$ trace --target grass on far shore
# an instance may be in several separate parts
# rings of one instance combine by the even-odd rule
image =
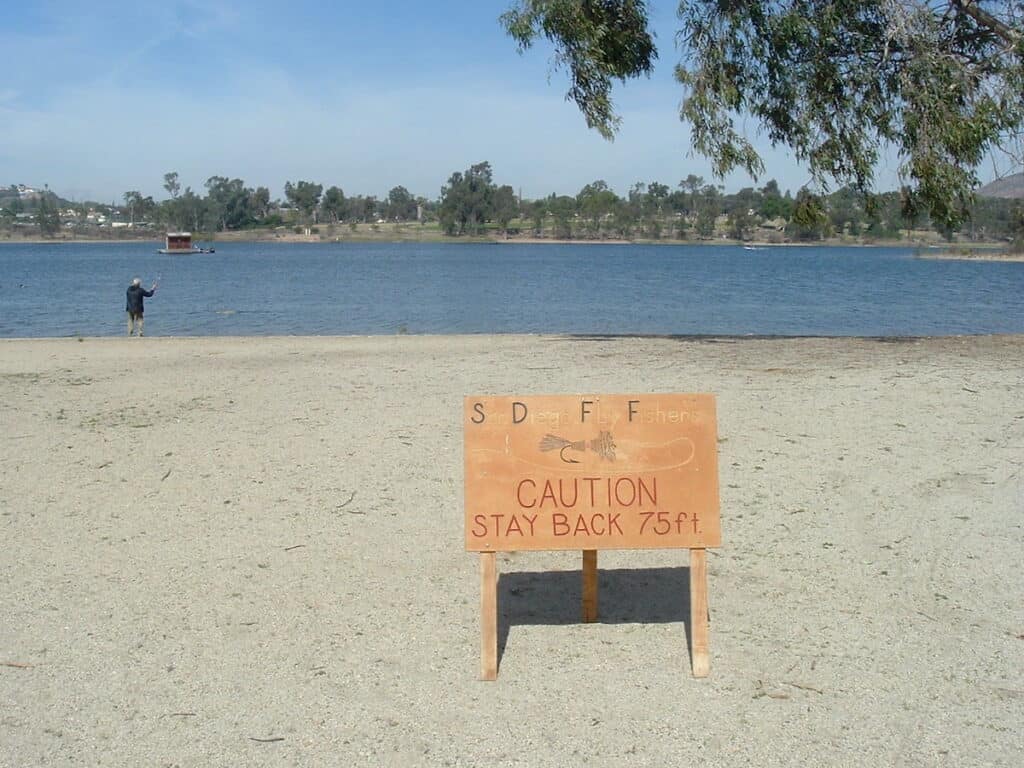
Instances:
[[[688,245],[843,245],[917,247],[922,249],[921,256],[986,258],[994,252],[1008,251],[1008,244],[1000,242],[945,241],[934,230],[909,230],[901,238],[873,239],[843,235],[817,241],[789,241],[782,232],[761,229],[748,241],[733,240],[723,231],[716,232],[714,238],[702,239],[694,235],[685,239],[666,237],[655,239],[638,236],[625,240],[609,236],[591,238],[582,229],[570,239],[558,238],[547,228],[540,235],[535,234],[530,221],[513,221],[508,235],[492,223],[479,235],[450,236],[443,232],[437,221],[426,222],[395,222],[347,224],[322,224],[300,227],[257,228],[211,233],[193,232],[193,242],[204,244],[218,242],[398,242],[491,243],[495,242],[526,243],[618,243]],[[35,233],[0,231],[0,242],[19,242],[23,243],[152,241],[163,244],[163,232],[120,229],[100,232],[62,232],[53,238],[44,238]]]

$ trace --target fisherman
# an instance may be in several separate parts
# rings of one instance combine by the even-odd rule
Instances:
[[[140,278],[134,277],[126,293],[126,306],[128,335],[132,336],[137,326],[139,338],[143,336],[144,297],[153,297],[158,284],[154,282],[150,290],[142,288]]]

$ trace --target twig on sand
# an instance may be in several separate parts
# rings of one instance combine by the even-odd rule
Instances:
[[[341,509],[345,507],[352,502],[357,492],[353,491],[348,499],[344,502],[336,507],[336,509]]]
[[[823,694],[822,690],[811,686],[787,681],[782,681],[787,685],[801,690],[805,690],[815,692],[819,694]]]
[[[284,548],[284,551],[288,551],[307,546],[304,544],[297,544],[299,545],[295,545],[289,546]]]
[[[789,694],[783,692],[766,690],[765,687],[764,681],[761,680],[757,680],[755,690],[753,697],[755,699],[766,697],[774,699],[788,699],[790,698]]]
[[[0,666],[4,666],[9,667],[23,669],[30,668],[34,668],[35,664],[18,662],[3,661],[5,662],[0,662]]]
[[[255,742],[266,743],[285,741],[284,737],[259,738],[253,737],[249,737],[249,739]]]
[[[195,717],[198,715],[193,712],[173,712],[160,716],[163,717],[167,716],[174,717]]]
[[[161,482],[167,479],[171,473],[173,469],[168,469],[161,479]]]

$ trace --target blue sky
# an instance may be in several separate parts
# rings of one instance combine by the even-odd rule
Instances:
[[[612,144],[587,127],[574,104],[565,101],[566,74],[551,70],[550,52],[540,46],[520,55],[497,21],[510,1],[462,0],[351,2],[231,0],[27,0],[5,6],[0,45],[8,65],[0,82],[0,184],[46,185],[68,199],[118,201],[127,189],[164,199],[163,173],[177,170],[182,184],[202,193],[204,180],[213,175],[242,178],[249,186],[269,186],[272,197],[283,197],[284,181],[308,180],[355,194],[384,196],[396,185],[433,199],[452,172],[488,159],[498,184],[510,184],[526,198],[575,193],[588,182],[603,178],[621,195],[636,181],[676,184],[690,173],[713,180],[707,161],[690,153],[688,129],[677,117],[681,93],[672,78],[676,2],[650,3],[660,56],[654,76],[617,88],[615,97],[624,125]],[[794,193],[809,177],[786,153],[759,143],[767,167],[757,186],[772,178]],[[739,173],[723,181],[728,192],[754,183]],[[879,188],[893,188],[896,175],[880,173]]]

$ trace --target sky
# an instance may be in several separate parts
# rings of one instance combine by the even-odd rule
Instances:
[[[565,100],[567,74],[553,68],[549,49],[541,46],[520,54],[497,20],[512,0],[382,0],[372,3],[320,0],[90,0],[23,0],[4,6],[0,43],[7,64],[0,82],[0,184],[45,185],[67,199],[119,202],[129,189],[164,200],[163,174],[176,170],[181,184],[205,195],[204,181],[214,175],[243,179],[248,187],[267,186],[273,199],[283,197],[284,182],[303,180],[341,188],[346,194],[384,197],[396,185],[433,200],[451,174],[486,160],[492,165],[495,184],[508,184],[528,200],[554,193],[574,195],[586,184],[601,178],[622,196],[636,183],[657,181],[674,187],[690,173],[714,181],[709,162],[691,152],[688,128],[677,117],[682,92],[673,78],[677,2],[652,1],[649,9],[660,55],[653,76],[616,87],[613,94],[623,125],[614,143],[588,128],[575,105]],[[772,149],[751,124],[746,129],[765,159],[766,171],[756,182],[741,172],[721,181],[728,193],[776,179],[781,189],[796,192],[810,177],[786,151]],[[895,171],[883,167],[876,180],[879,190],[896,188]]]

